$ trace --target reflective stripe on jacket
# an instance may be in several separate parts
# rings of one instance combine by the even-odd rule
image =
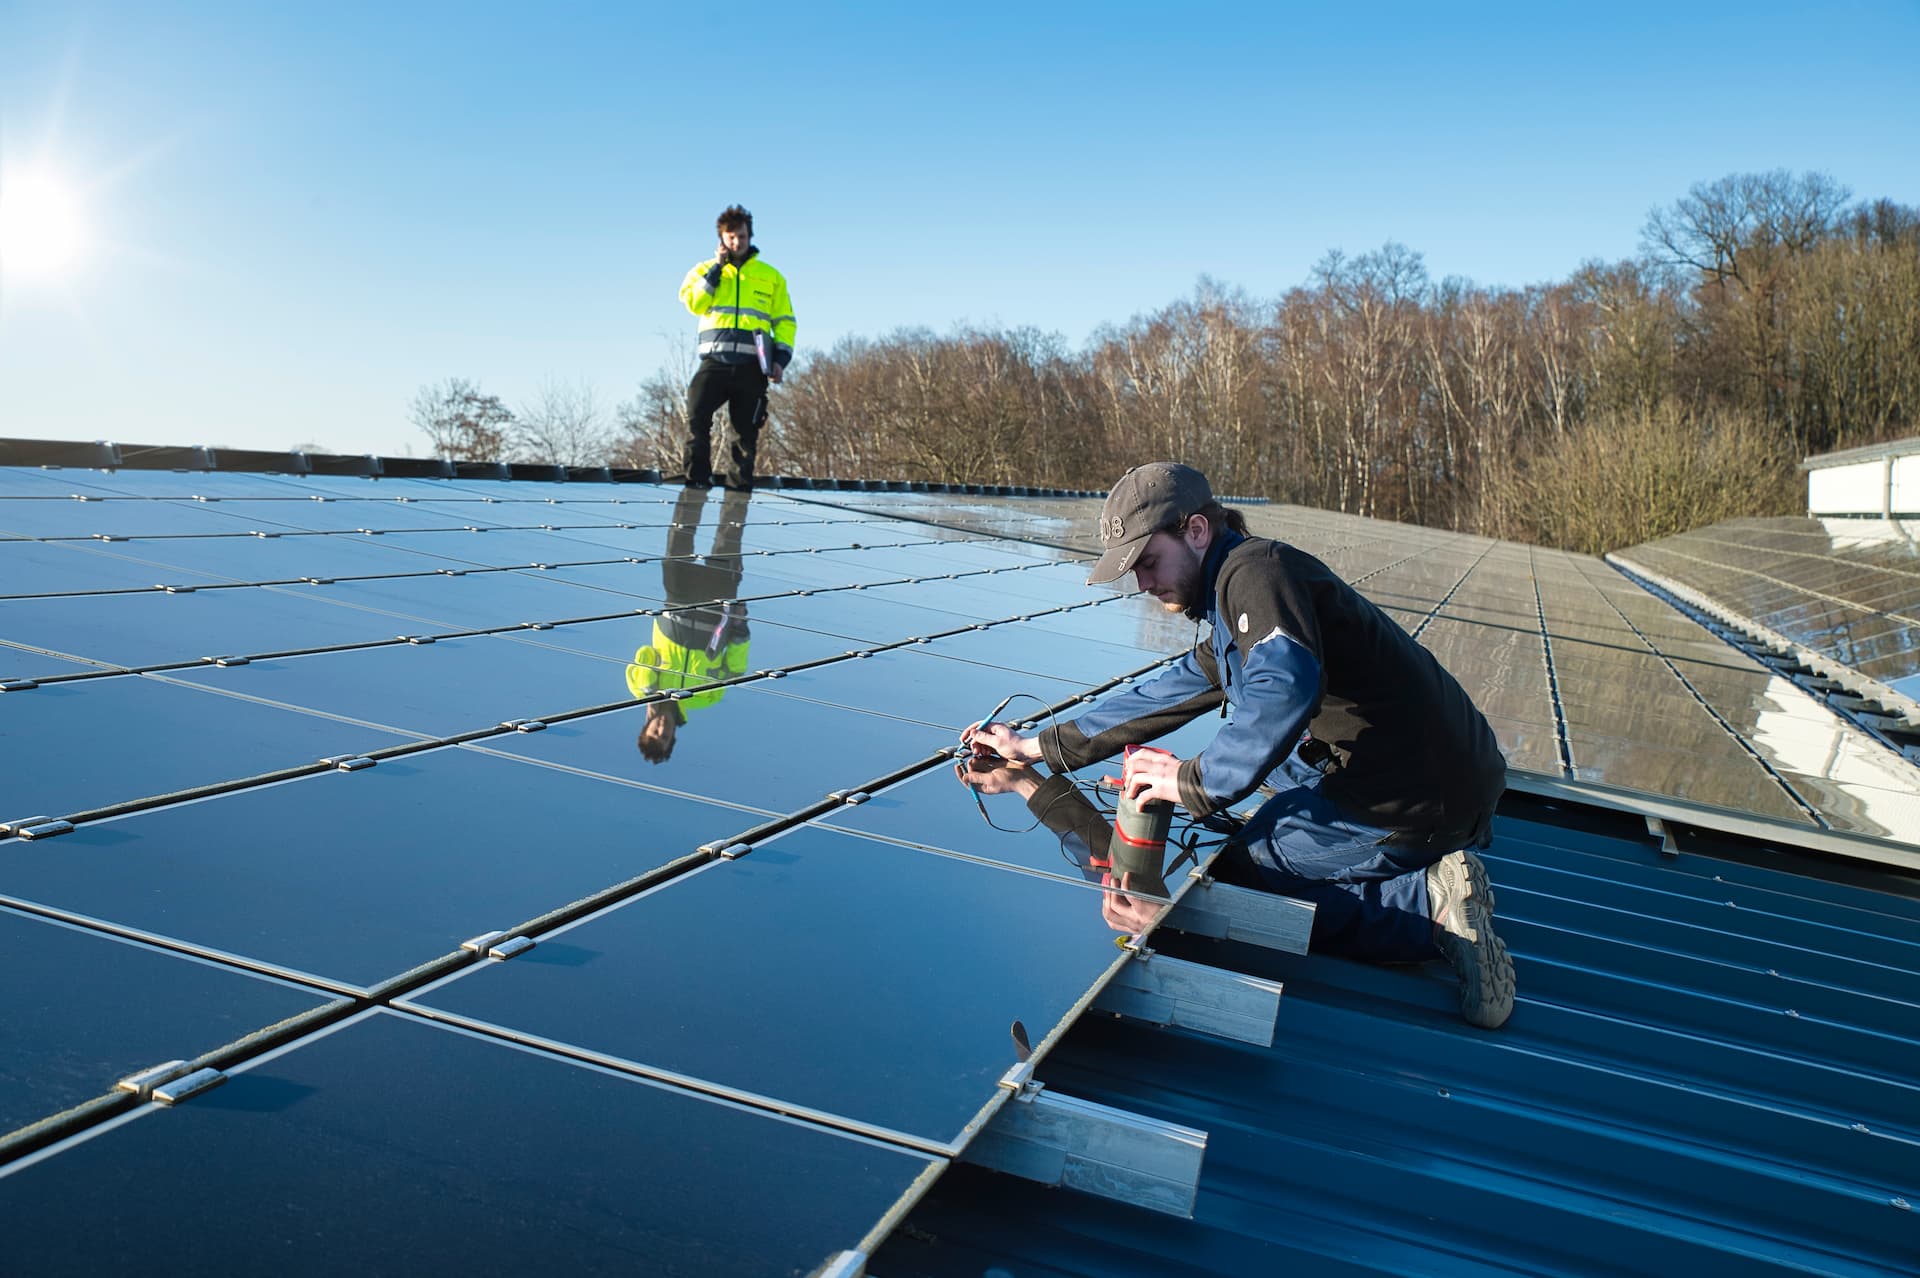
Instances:
[[[755,360],[754,333],[765,333],[772,341],[771,361],[783,369],[792,358],[796,324],[786,282],[781,273],[768,264],[755,253],[740,266],[724,265],[717,286],[707,282],[717,259],[709,258],[695,265],[687,274],[678,294],[689,311],[700,318],[699,356],[716,356],[733,363]]]

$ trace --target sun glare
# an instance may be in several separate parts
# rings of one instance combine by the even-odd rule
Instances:
[[[88,239],[84,210],[69,185],[48,173],[27,172],[0,176],[0,272],[14,279],[59,277],[77,267],[87,255]]]

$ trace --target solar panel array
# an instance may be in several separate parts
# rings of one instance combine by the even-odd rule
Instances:
[[[517,1258],[527,1231],[570,1240],[575,1268],[646,1261],[654,1272],[802,1272],[880,1239],[997,1108],[1026,1036],[1042,1054],[1119,962],[1097,891],[1043,829],[1016,840],[989,828],[948,773],[955,732],[1016,692],[1027,716],[1068,707],[1192,644],[1195,627],[1142,599],[1083,584],[1093,502],[884,494],[689,494],[655,486],[0,468],[0,923],[11,1034],[0,1049],[10,1151],[77,1131],[0,1169],[0,1199],[60,1240],[37,1270],[246,1262],[382,1203],[327,1260],[392,1268],[436,1239],[464,1239],[447,1260]],[[1888,752],[1594,559],[1312,511],[1253,508],[1255,527],[1317,553],[1428,644],[1486,709],[1515,765],[1841,829],[1909,831],[1913,788],[1878,769]],[[176,1108],[138,1104],[114,1080],[174,1060],[226,1070],[229,1082]],[[724,685],[676,684],[658,626],[746,673]],[[183,1165],[201,1169],[190,1203],[151,1194]],[[653,763],[646,742],[672,722],[671,757]],[[1212,725],[1194,724],[1173,745],[1191,754]],[[755,1202],[751,1227],[713,1206]]]
[[[1881,692],[1891,692],[1914,726],[1920,727],[1920,522],[1908,520],[1783,518],[1737,519],[1634,547],[1614,556],[1624,567],[1669,588],[1747,630],[1856,672]]]
[[[1255,533],[1284,539],[1318,556],[1414,634],[1464,686],[1489,720],[1513,769],[1662,796],[1807,827],[1920,843],[1920,768],[1832,711],[1792,681],[1715,635],[1595,557],[1297,507],[1255,506],[1244,510]],[[1020,503],[1023,515],[997,525],[985,509],[959,512],[970,526],[1021,534],[1029,522],[1082,511],[1071,533],[1089,551],[1086,514],[1093,504]],[[926,496],[864,495],[846,498],[871,511],[920,511],[946,521],[947,502]]]
[[[948,828],[978,816],[945,767],[957,730],[1015,692],[1035,714],[1160,662],[1166,629],[1142,602],[1083,586],[1084,566],[1060,551],[792,501],[660,489],[12,469],[0,474],[0,743],[6,774],[0,892],[10,1033],[0,1056],[1,1131],[97,1123],[8,1167],[0,1200],[45,1222],[44,1271],[265,1261],[314,1220],[354,1220],[382,1201],[393,1224],[361,1231],[327,1262],[389,1267],[432,1246],[434,1267],[520,1255],[509,1218],[575,1241],[574,1268],[643,1261],[651,1272],[801,1273],[877,1241],[1007,1094],[1000,1081],[1022,1058],[1013,1023],[1041,1050],[1119,962],[1097,890],[1070,867],[945,849]],[[679,688],[655,627],[674,621],[737,644],[742,683]],[[933,767],[899,839],[800,823]],[[116,1079],[173,1060],[226,1067],[229,1082],[178,1110],[135,1105]],[[220,1226],[142,1189],[181,1165],[202,1169],[195,1201],[218,1204]],[[678,724],[670,757],[649,763],[638,738],[662,713]],[[756,1203],[746,1226],[721,1204]],[[112,1201],[113,1230],[90,1227]]]

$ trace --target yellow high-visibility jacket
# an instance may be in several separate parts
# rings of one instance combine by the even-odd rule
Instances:
[[[668,636],[656,620],[651,643],[636,650],[633,662],[625,668],[628,691],[638,700],[654,692],[701,686],[744,675],[748,669],[749,641],[742,636],[710,655],[703,649],[683,644]],[[716,685],[677,701],[682,712],[703,708],[722,699],[727,688]]]
[[[698,352],[701,358],[713,356],[730,363],[755,362],[754,333],[766,333],[772,342],[771,363],[783,370],[792,358],[796,324],[785,278],[751,248],[748,260],[739,266],[729,263],[721,268],[717,283],[708,282],[717,258],[704,259],[688,272],[678,293],[686,308],[700,319]]]

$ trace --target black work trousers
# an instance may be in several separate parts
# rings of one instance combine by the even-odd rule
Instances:
[[[701,361],[687,389],[689,432],[683,458],[682,474],[688,484],[709,484],[713,482],[711,430],[713,417],[723,403],[727,406],[733,434],[727,471],[719,477],[728,488],[747,489],[752,488],[759,433],[768,411],[767,397],[768,379],[754,362],[729,363],[710,357]]]

